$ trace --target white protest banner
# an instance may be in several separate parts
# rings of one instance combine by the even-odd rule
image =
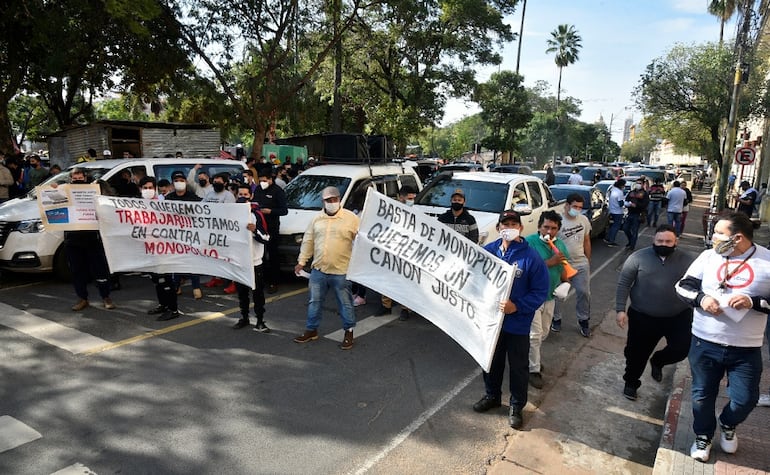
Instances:
[[[433,218],[369,188],[347,276],[349,280],[357,282],[393,299],[428,319],[462,346],[484,369],[488,371],[504,315],[499,309],[499,302],[508,298],[515,274],[513,267]]]
[[[98,230],[98,225],[95,207],[95,198],[100,195],[100,189],[98,184],[85,184],[79,185],[61,184],[56,187],[42,185],[36,188],[37,202],[43,224],[46,229],[61,231],[68,230]]]
[[[166,200],[150,200],[101,196],[97,200],[97,212],[100,232],[111,272],[142,271],[158,273],[182,273],[205,274],[231,279],[254,288],[255,284],[251,252],[253,241],[252,233],[245,227],[249,223],[250,204],[228,204]]]

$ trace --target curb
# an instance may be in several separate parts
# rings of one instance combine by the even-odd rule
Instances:
[[[686,359],[677,364],[673,379],[674,385],[667,400],[661,437],[653,468],[653,474],[667,475],[675,472],[674,468],[678,464],[677,459],[681,458],[681,454],[678,455],[676,449],[677,433],[680,429],[679,424],[682,420],[681,413],[683,403],[690,395],[686,393],[690,377],[688,360]],[[686,432],[689,428],[680,428]],[[683,420],[687,420],[686,414]]]

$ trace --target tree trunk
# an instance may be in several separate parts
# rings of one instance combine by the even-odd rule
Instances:
[[[5,100],[0,103],[0,153],[6,154],[8,156],[12,155],[16,153],[15,146],[15,139],[13,135],[8,112],[8,104]]]

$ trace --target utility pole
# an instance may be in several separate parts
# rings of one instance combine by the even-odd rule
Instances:
[[[516,71],[515,69],[516,74],[519,74],[519,70],[521,53],[523,33],[525,13],[526,9],[526,0],[523,0],[520,28],[518,46],[517,58],[516,67]]]
[[[722,152],[722,165],[719,176],[717,195],[717,211],[722,212],[726,204],[728,177],[733,166],[735,144],[737,133],[737,111],[741,90],[743,75],[742,67],[749,49],[747,42],[751,23],[753,8],[753,0],[744,0],[742,9],[743,17],[743,23],[737,34],[736,43],[738,50],[728,121],[725,140]]]

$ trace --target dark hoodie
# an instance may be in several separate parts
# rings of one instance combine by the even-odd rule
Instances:
[[[438,221],[452,228],[474,243],[478,243],[479,239],[479,233],[477,224],[475,219],[464,207],[459,216],[455,217],[451,209],[438,216]]]

